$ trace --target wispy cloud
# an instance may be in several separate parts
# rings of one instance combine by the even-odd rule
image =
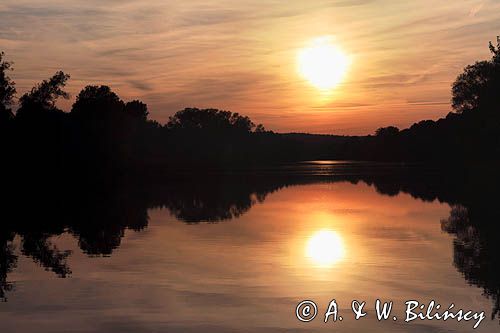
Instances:
[[[217,107],[246,113],[274,130],[286,130],[352,133],[372,132],[381,122],[405,125],[426,117],[436,118],[447,113],[450,107],[441,102],[450,100],[450,83],[467,63],[490,56],[486,44],[500,32],[500,3],[493,1],[466,0],[457,2],[426,0],[417,1],[371,0],[290,0],[285,3],[280,0],[192,0],[188,1],[160,0],[142,1],[136,0],[49,0],[42,2],[35,0],[3,0],[0,4],[0,44],[16,64],[13,76],[21,93],[61,68],[73,75],[68,88],[73,96],[86,84],[109,84],[125,99],[139,98],[148,103],[153,118],[164,121],[175,111],[186,106]],[[332,36],[353,60],[346,81],[327,98],[310,86],[297,74],[295,60],[297,50],[311,39],[323,35]],[[70,100],[63,107],[70,107]]]
[[[471,9],[469,13],[469,17],[474,17],[480,12],[484,5],[484,2],[482,2],[477,5],[471,8]]]

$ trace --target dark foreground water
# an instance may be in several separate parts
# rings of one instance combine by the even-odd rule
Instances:
[[[41,198],[33,198],[8,209],[10,213],[3,221],[0,282],[2,301],[0,305],[0,332],[348,332],[471,332],[476,321],[415,320],[405,324],[405,301],[416,300],[426,304],[435,299],[445,310],[453,302],[456,309],[484,311],[486,316],[476,332],[498,332],[499,277],[497,209],[492,205],[490,192],[482,188],[492,180],[445,179],[440,175],[404,170],[394,171],[389,167],[354,166],[327,162],[315,162],[267,172],[267,176],[204,177],[159,183],[134,189],[118,188],[103,194],[99,187],[74,201],[69,194],[57,199],[58,204],[32,205]],[[306,299],[316,301],[319,313],[313,322],[301,323],[295,313],[297,303]],[[373,304],[377,298],[395,303],[389,320],[378,322]],[[324,313],[331,299],[336,300],[342,321],[323,323]],[[366,317],[355,321],[351,308],[351,300],[366,301]]]

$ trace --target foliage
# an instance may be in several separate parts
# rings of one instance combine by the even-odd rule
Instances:
[[[14,96],[15,96],[16,92],[15,84],[8,75],[8,71],[12,70],[12,63],[4,60],[5,55],[4,52],[0,52],[0,122],[14,118],[12,112],[9,107],[12,105]]]
[[[231,130],[242,133],[250,133],[257,126],[246,116],[242,116],[237,113],[233,113],[229,111],[214,109],[187,108],[177,112],[174,116],[170,117],[167,127],[170,129],[194,130],[217,131],[227,131]],[[259,131],[263,131],[262,125],[259,126]]]
[[[399,132],[399,128],[398,128],[394,126],[390,126],[386,127],[380,128],[376,130],[375,135],[378,137],[392,137],[396,136]]]
[[[140,119],[144,121],[148,119],[147,118],[149,114],[148,109],[146,104],[138,100],[134,100],[126,103],[124,109],[126,114],[127,114],[134,118]]]
[[[88,85],[78,95],[75,102],[72,107],[71,113],[75,116],[80,117],[86,117],[95,116],[102,117],[106,114],[109,114],[122,112],[125,105],[123,101],[119,98],[117,94],[113,92],[109,86],[104,86]]]
[[[500,104],[500,44],[495,48],[490,42],[490,50],[493,56],[491,60],[485,61],[479,61],[472,65],[465,67],[464,72],[458,76],[452,87],[452,105],[455,111],[459,113],[467,113],[471,112],[484,113],[490,113],[493,109],[497,109]]]
[[[58,98],[68,99],[70,97],[68,93],[63,90],[70,77],[71,76],[61,71],[57,71],[49,80],[44,80],[31,89],[31,91],[24,94],[20,99],[20,107],[17,113],[17,117],[28,117],[34,114],[44,111],[57,111],[56,102]]]

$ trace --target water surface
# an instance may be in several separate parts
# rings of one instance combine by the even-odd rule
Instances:
[[[490,317],[498,301],[498,284],[496,271],[482,266],[489,265],[493,255],[478,227],[471,227],[471,208],[455,202],[437,186],[388,180],[378,181],[371,177],[306,178],[302,175],[284,180],[230,181],[210,183],[194,182],[190,186],[165,185],[167,194],[147,196],[151,189],[145,188],[140,196],[116,202],[116,198],[95,203],[79,202],[47,229],[38,226],[49,217],[42,214],[40,220],[23,225],[14,219],[4,237],[2,259],[2,292],[5,302],[0,303],[0,319],[3,332],[332,332],[470,332],[474,322],[417,321],[407,324],[403,322],[405,300],[415,299],[424,302],[435,300],[444,306],[455,303],[457,307],[486,312],[487,318],[480,325],[478,332],[498,332],[498,320]],[[312,299],[319,305],[320,314],[312,323],[300,323],[295,316],[295,306],[303,299]],[[394,302],[394,313],[399,321],[376,322],[373,307],[376,298]],[[321,317],[330,299],[337,299],[344,321],[324,324]],[[353,320],[350,304],[353,299],[367,302],[368,317],[358,321]],[[319,167],[322,174],[325,170],[324,161]]]

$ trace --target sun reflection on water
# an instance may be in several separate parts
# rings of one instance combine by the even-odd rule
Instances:
[[[306,246],[306,255],[316,266],[323,267],[330,267],[332,266],[344,258],[345,250],[342,238],[337,232],[330,230],[320,230],[312,235],[309,239]]]

